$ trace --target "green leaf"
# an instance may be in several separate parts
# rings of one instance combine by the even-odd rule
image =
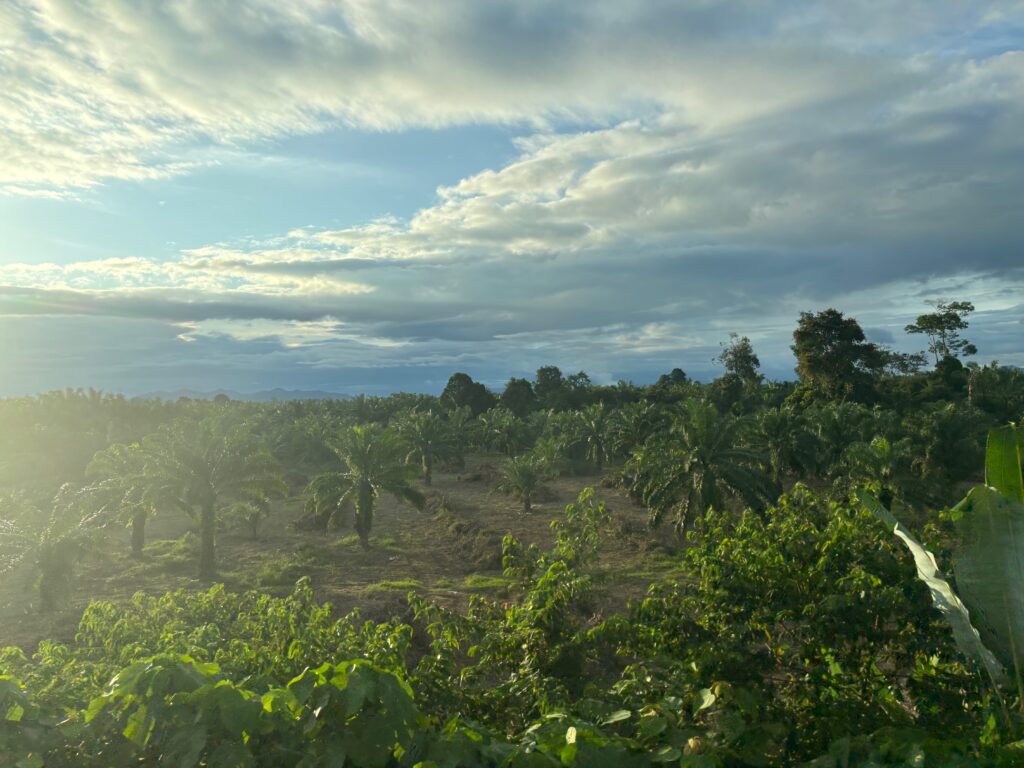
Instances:
[[[1021,452],[1022,430],[1014,425],[1009,425],[989,432],[986,449],[985,468],[985,483],[1001,493],[1019,502],[1024,503],[1024,477],[1022,473]]]
[[[983,665],[993,680],[999,681],[1005,677],[1005,671],[993,654],[982,642],[978,631],[971,622],[970,615],[964,603],[954,592],[938,568],[934,557],[881,503],[874,495],[863,489],[857,489],[857,496],[863,507],[888,526],[891,524],[893,532],[903,542],[914,558],[918,577],[929,588],[933,604],[945,618],[951,629],[957,646],[964,655],[974,659]]]
[[[148,717],[148,710],[145,704],[140,704],[131,715],[123,731],[123,735],[130,741],[140,747],[144,747],[148,741],[153,728],[154,722],[150,721]]]
[[[662,733],[667,728],[667,722],[665,718],[660,716],[649,716],[641,718],[638,728],[638,732],[641,738],[645,739],[649,739]]]
[[[627,720],[631,717],[632,713],[630,710],[623,709],[614,712],[602,721],[602,725],[608,725]]]
[[[651,758],[652,763],[666,763],[678,761],[682,754],[678,748],[671,745],[665,745],[654,753]]]
[[[717,698],[713,692],[709,689],[705,688],[700,690],[699,695],[699,699],[695,711],[698,712],[708,708],[713,705]]]
[[[975,487],[956,507],[957,521],[961,542],[955,553],[956,559],[955,575],[957,583],[987,642],[1006,664],[1021,668],[1020,662],[1024,656],[1024,532],[1024,505],[989,487]]]

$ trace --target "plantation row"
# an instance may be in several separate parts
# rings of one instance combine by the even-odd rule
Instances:
[[[191,520],[200,546],[192,556],[203,587],[91,604],[83,614],[73,641],[0,651],[0,765],[436,765],[927,766],[1020,765],[1024,759],[1024,708],[1018,657],[1024,635],[1022,430],[1001,426],[1024,414],[1024,373],[998,366],[963,365],[966,305],[957,301],[938,320],[918,319],[938,365],[922,373],[923,360],[870,345],[855,322],[833,311],[804,315],[794,337],[799,382],[764,382],[748,338],[733,337],[722,349],[723,377],[702,385],[675,369],[650,387],[597,385],[549,366],[495,394],[465,374],[454,374],[440,397],[413,395],[275,404],[187,401],[163,403],[76,392],[0,401],[0,481],[0,556],[7,579],[33,579],[32,606],[47,613],[65,604],[77,587],[78,568],[89,553],[120,546],[143,559],[154,520]],[[645,596],[621,612],[606,611],[618,574],[598,564],[602,545],[622,535],[626,524],[589,488],[552,521],[550,547],[506,535],[501,548],[503,597],[474,594],[463,611],[414,590],[402,615],[376,622],[334,614],[304,577],[289,597],[229,592],[216,585],[223,534],[231,526],[247,531],[258,548],[263,527],[291,525],[296,537],[319,541],[348,525],[371,553],[376,512],[385,494],[422,509],[435,481],[466,473],[519,500],[520,515],[537,517],[536,504],[554,478],[596,473],[604,488],[620,487],[647,510],[651,526],[672,523],[679,537]],[[111,536],[123,525],[131,530],[123,545]]]
[[[397,396],[376,401],[300,403],[277,406],[236,403],[181,403],[167,410],[174,416],[134,443],[115,443],[99,450],[55,490],[27,483],[0,496],[0,533],[8,567],[31,562],[38,570],[39,604],[46,610],[58,605],[74,578],[74,565],[95,539],[117,522],[130,526],[132,552],[139,557],[146,542],[146,523],[158,515],[177,514],[196,520],[200,543],[197,572],[206,580],[216,577],[216,536],[229,525],[257,536],[279,500],[298,494],[305,498],[308,517],[298,523],[312,531],[351,525],[365,546],[369,540],[377,497],[386,492],[420,508],[436,468],[457,472],[469,454],[499,453],[496,488],[519,499],[526,514],[550,478],[582,472],[602,473],[650,510],[652,525],[668,518],[680,531],[706,508],[763,510],[798,478],[842,500],[860,484],[875,487],[884,502],[908,508],[912,522],[927,522],[928,510],[952,504],[960,484],[978,479],[986,430],[996,425],[995,417],[969,402],[938,401],[905,410],[824,401],[801,408],[788,403],[788,387],[752,381],[728,410],[715,405],[712,386],[681,382],[655,396],[612,406],[602,400],[573,411],[534,410],[521,417],[501,405],[474,416],[466,404],[446,411],[435,398]]]

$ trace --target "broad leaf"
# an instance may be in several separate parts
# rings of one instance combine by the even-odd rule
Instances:
[[[929,588],[934,605],[945,618],[951,629],[956,643],[961,652],[984,666],[994,681],[1005,677],[1005,671],[991,651],[983,644],[978,631],[972,623],[966,606],[952,589],[940,571],[934,557],[881,503],[874,495],[863,489],[858,489],[857,496],[862,505],[885,525],[892,528],[894,535],[901,539],[914,558],[918,577]]]
[[[1019,502],[1024,503],[1024,480],[1021,461],[1023,429],[1012,425],[989,431],[986,449],[985,483],[1001,493]]]
[[[1013,664],[1020,670],[1020,661],[1024,659],[1024,538],[1024,505],[990,487],[973,488],[954,510],[960,534],[961,542],[955,553],[956,559],[955,574],[958,586],[988,644],[1007,666]]]

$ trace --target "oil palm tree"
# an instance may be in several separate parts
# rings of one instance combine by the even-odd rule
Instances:
[[[519,451],[527,447],[531,440],[529,425],[525,420],[515,416],[510,410],[500,407],[495,407],[482,414],[479,419],[483,442],[490,448],[500,451],[510,458]]]
[[[423,411],[413,410],[395,422],[397,431],[411,449],[406,458],[407,463],[417,462],[421,465],[422,479],[427,486],[431,485],[433,469],[437,462],[445,460],[455,454],[456,448],[454,437],[446,421],[431,411]]]
[[[374,424],[353,426],[343,434],[341,440],[333,449],[345,467],[344,471],[325,473],[313,479],[307,487],[307,510],[313,513],[325,529],[331,520],[350,507],[354,512],[355,529],[363,546],[368,548],[376,497],[385,491],[421,509],[425,502],[425,497],[410,484],[410,468],[405,462],[406,451],[399,437],[393,432]]]
[[[577,446],[582,450],[584,459],[592,463],[599,474],[603,471],[604,464],[611,456],[611,438],[609,412],[602,402],[589,406],[573,414],[569,430],[569,444]]]
[[[663,409],[656,403],[642,401],[623,405],[611,415],[610,432],[612,450],[619,455],[628,455],[641,446],[653,435],[658,433],[665,425],[666,419]]]
[[[131,552],[134,557],[141,557],[144,549],[146,523],[158,509],[156,488],[146,470],[147,456],[139,443],[129,444],[116,444],[96,453],[86,469],[86,474],[95,481],[84,490],[84,494],[95,507],[109,510],[124,520],[131,530]]]
[[[815,473],[818,467],[818,439],[807,427],[802,417],[790,409],[784,408],[768,408],[758,415],[751,438],[752,445],[762,452],[766,459],[773,482],[780,486],[787,473]]]
[[[882,436],[876,436],[869,442],[857,442],[850,445],[844,453],[844,464],[846,471],[838,482],[842,487],[864,485],[878,491],[878,498],[886,507],[891,508],[894,502],[900,504],[918,500],[919,491],[912,468],[915,457],[911,442],[908,438],[893,442]]]
[[[501,466],[501,479],[497,486],[498,490],[513,496],[523,502],[523,513],[528,514],[532,511],[532,503],[535,496],[548,476],[545,468],[535,456],[528,454],[504,460]]]
[[[166,425],[143,441],[143,448],[147,454],[146,473],[150,497],[164,499],[199,521],[200,544],[199,575],[201,579],[212,579],[216,574],[216,532],[218,515],[237,501],[249,501],[271,495],[288,493],[279,466],[264,444],[255,438],[245,426],[233,426],[222,418],[211,417],[201,421],[181,420]]]
[[[530,452],[530,454],[540,466],[548,477],[553,478],[559,477],[569,469],[566,447],[564,440],[558,437],[548,436],[538,438]]]
[[[47,611],[54,610],[71,590],[76,565],[89,549],[108,518],[104,509],[82,512],[81,498],[74,488],[66,484],[58,492],[52,502],[44,508],[37,506],[23,496],[9,495],[0,498],[0,576],[28,563],[35,571],[40,610]]]
[[[763,469],[763,455],[742,445],[742,437],[748,425],[741,417],[720,414],[714,406],[695,400],[686,402],[665,439],[648,442],[627,462],[625,480],[630,492],[650,509],[653,524],[657,526],[666,514],[673,513],[675,526],[683,531],[690,516],[702,513],[712,506],[721,506],[735,497],[754,507],[761,507],[772,499],[778,490]]]
[[[805,412],[808,425],[818,441],[819,471],[826,474],[840,466],[844,452],[849,445],[860,440],[869,440],[871,436],[869,425],[871,418],[871,411],[859,403],[840,402],[820,405]]]

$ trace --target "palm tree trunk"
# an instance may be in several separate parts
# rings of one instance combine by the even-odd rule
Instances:
[[[430,486],[432,483],[432,462],[430,456],[426,453],[424,453],[422,459],[422,464],[423,480],[426,485]]]
[[[147,520],[148,513],[144,510],[140,510],[131,518],[131,548],[132,556],[136,558],[141,558],[143,554],[143,549],[145,541],[145,527]]]
[[[200,544],[199,577],[204,580],[212,580],[216,574],[216,556],[215,547],[216,517],[213,503],[208,503],[201,509],[200,526]]]
[[[524,510],[524,514],[528,514],[532,512],[532,500],[530,494],[525,494],[523,497]]]
[[[365,548],[369,548],[369,536],[372,528],[373,514],[373,489],[368,483],[363,483],[359,487],[355,504],[356,508],[355,521],[356,531],[359,537],[361,545]]]

